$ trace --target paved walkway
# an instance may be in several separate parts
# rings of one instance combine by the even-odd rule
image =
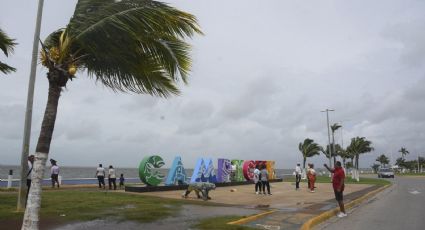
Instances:
[[[273,195],[256,195],[254,191],[254,185],[248,185],[229,187],[220,187],[210,193],[212,200],[206,202],[213,202],[219,204],[242,207],[246,208],[259,209],[264,211],[275,210],[275,212],[253,221],[244,224],[244,225],[261,229],[299,229],[303,223],[317,214],[336,207],[336,203],[331,183],[317,184],[316,192],[312,193],[308,192],[305,182],[301,184],[302,189],[295,191],[293,183],[286,182],[279,182],[277,183],[271,183],[271,191]],[[347,184],[345,192],[345,202],[355,199],[375,189],[377,186],[361,184]],[[183,190],[175,191],[156,192],[142,193],[144,195],[180,199],[183,192]],[[194,193],[189,195],[189,200],[197,200]],[[200,199],[199,202],[205,202]]]

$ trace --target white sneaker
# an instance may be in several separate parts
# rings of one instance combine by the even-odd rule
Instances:
[[[256,194],[258,195],[259,194],[257,190]]]
[[[340,218],[345,217],[348,215],[345,213],[340,212],[340,214],[339,212],[337,216]]]

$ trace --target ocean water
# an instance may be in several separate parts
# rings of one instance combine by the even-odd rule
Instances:
[[[60,166],[60,174],[59,174],[62,178],[62,184],[96,184],[97,180],[95,175],[96,171],[96,167],[78,167]],[[12,186],[16,187],[20,178],[20,167],[11,165],[0,165],[0,187],[4,187],[7,185],[7,181],[9,170],[13,170],[13,179],[15,180]],[[137,183],[141,182],[139,178],[138,172],[138,168],[115,168],[115,171],[118,178],[120,174],[124,174],[127,183]],[[292,175],[293,169],[277,169],[275,170],[277,178],[282,178],[286,176]],[[50,175],[50,166],[45,169],[44,177],[46,180],[42,183],[48,186]],[[156,169],[166,176],[168,173],[169,169],[164,168]],[[193,169],[185,169],[187,176],[191,176],[193,172]]]

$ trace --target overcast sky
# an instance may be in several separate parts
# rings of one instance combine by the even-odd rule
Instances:
[[[306,138],[311,138],[323,146],[327,144],[326,114],[319,111],[329,108],[336,110],[329,114],[331,123],[342,122],[343,128],[335,133],[335,142],[348,145],[352,137],[363,136],[373,142],[374,152],[361,156],[360,167],[369,167],[379,154],[385,154],[395,160],[399,155],[398,150],[403,146],[410,151],[407,159],[413,159],[418,153],[425,157],[425,1],[368,1],[263,1],[243,0],[175,1],[168,2],[173,6],[196,15],[205,35],[196,37],[188,42],[193,45],[193,67],[188,86],[181,85],[182,95],[166,100],[145,95],[123,94],[115,93],[80,73],[74,81],[69,82],[60,99],[57,120],[49,156],[58,160],[60,165],[79,166],[94,166],[98,163],[112,164],[118,167],[137,167],[143,156],[157,154],[163,157],[169,168],[175,155],[180,155],[186,167],[193,167],[198,157],[275,160],[277,168],[291,168],[303,159],[297,145]],[[17,0],[1,0],[0,5],[0,27],[19,43],[13,55],[7,59],[1,54],[0,59],[17,68],[17,72],[0,78],[0,164],[19,164],[21,151],[26,101],[37,1]],[[77,0],[45,0],[41,32],[42,41],[51,32],[66,25],[72,15]],[[30,152],[34,153],[47,97],[46,70],[39,65],[37,71]],[[321,165],[327,161],[321,154],[308,161]]]

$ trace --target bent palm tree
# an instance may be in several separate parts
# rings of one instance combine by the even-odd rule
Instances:
[[[331,154],[333,155],[334,165],[336,164],[336,156],[335,141],[334,134],[336,130],[342,127],[340,124],[336,123],[330,126],[332,133],[332,143]]]
[[[13,52],[14,46],[16,45],[15,40],[10,38],[1,28],[0,30],[0,49],[2,50],[6,57],[8,57],[9,54]],[[5,74],[16,71],[16,69],[0,61],[0,71],[4,73]]]
[[[316,143],[315,143],[313,139],[310,139],[308,138],[304,140],[304,142],[299,143],[299,149],[303,156],[303,166],[304,170],[305,168],[306,161],[308,157],[312,157],[315,155],[319,155],[322,148]]]
[[[353,154],[355,159],[354,165],[356,176],[357,181],[359,181],[359,177],[358,173],[359,167],[359,158],[360,154],[361,154],[373,151],[372,142],[365,139],[365,137],[354,137],[356,138],[352,138],[351,141],[350,145],[347,147],[347,151],[351,154]]]
[[[377,157],[376,161],[378,161],[381,165],[381,166],[385,168],[386,165],[389,164],[389,158],[383,154],[381,155],[378,157]]]
[[[202,33],[197,23],[195,16],[178,10],[163,3],[147,0],[78,0],[74,14],[66,28],[60,29],[50,34],[42,45],[41,58],[42,65],[48,68],[47,78],[49,82],[48,100],[36,149],[36,158],[33,169],[35,174],[33,178],[26,209],[22,229],[38,229],[38,215],[41,199],[41,181],[49,151],[56,118],[58,103],[62,88],[71,80],[75,78],[77,70],[86,70],[89,77],[93,78],[115,91],[131,92],[164,97],[179,93],[176,83],[181,80],[186,84],[191,62],[189,54],[190,46],[183,39]]]
[[[402,147],[401,148],[398,152],[400,152],[402,156],[402,159],[405,159],[405,157],[408,153],[409,155],[409,152],[406,148]]]

